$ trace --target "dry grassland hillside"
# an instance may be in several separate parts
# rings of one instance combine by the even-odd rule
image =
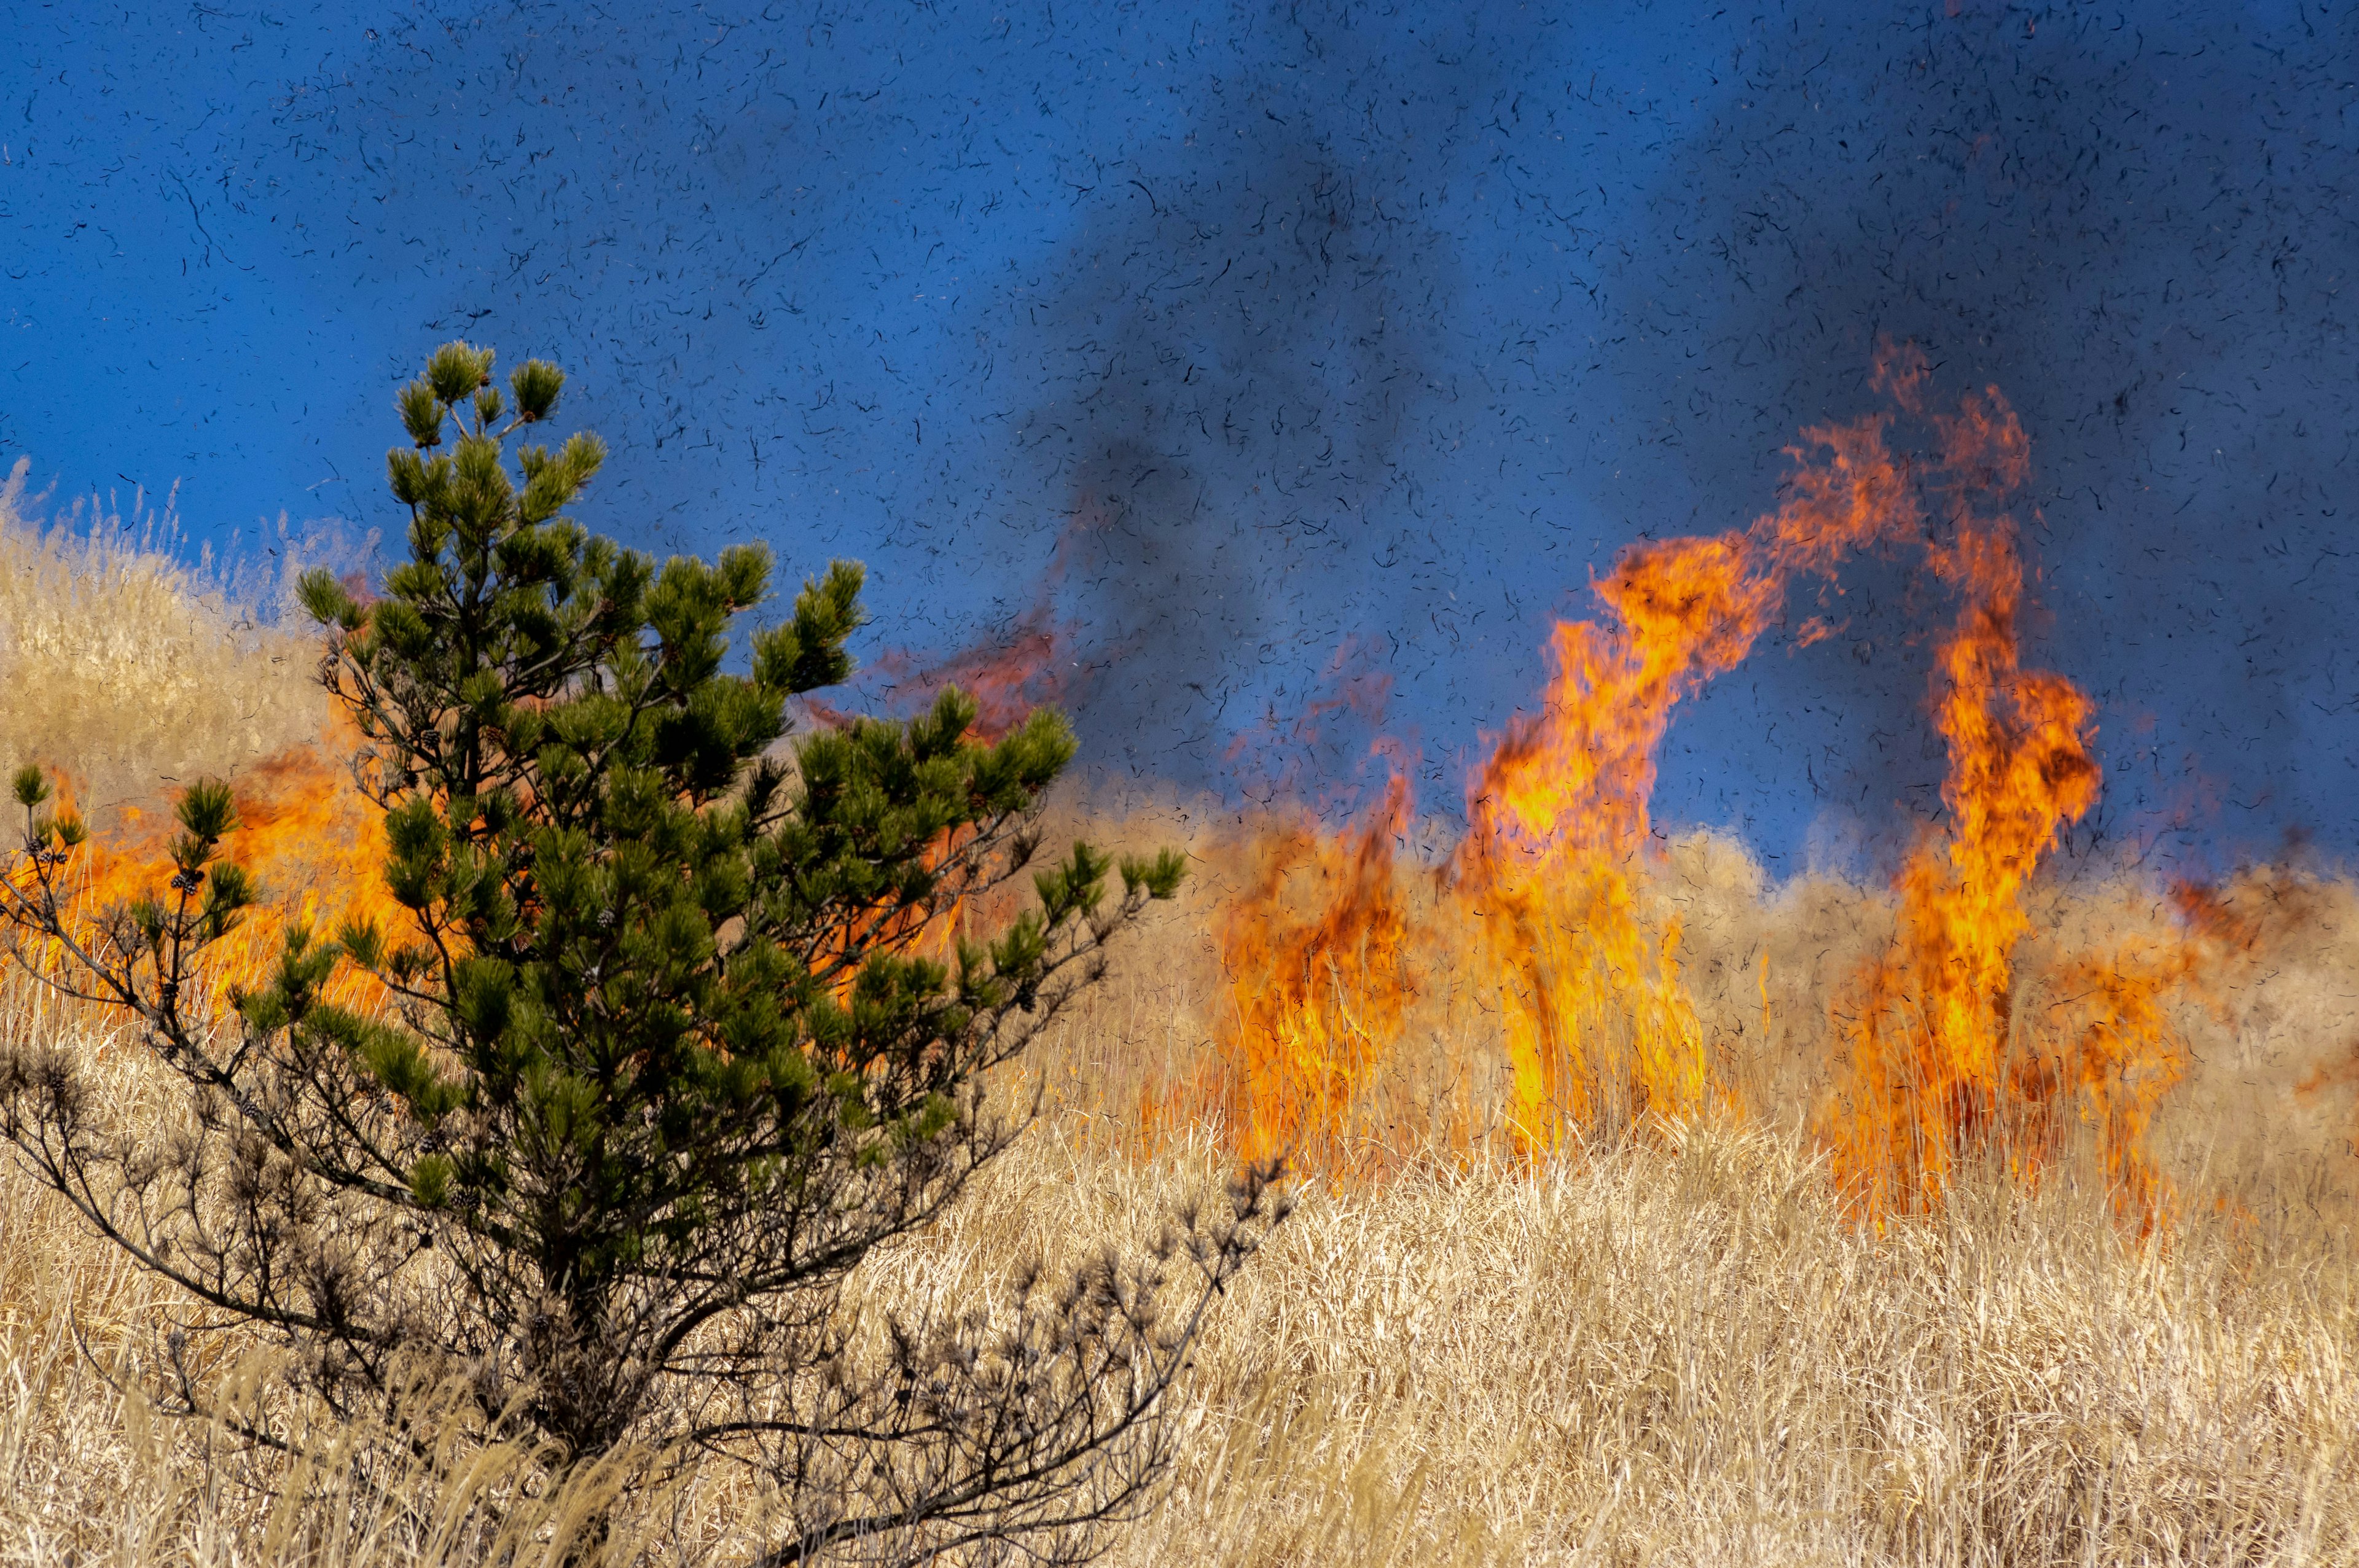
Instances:
[[[1809,1125],[1831,1079],[1832,988],[1888,937],[1891,898],[1832,881],[1769,885],[1737,845],[1699,835],[1649,872],[1649,897],[1676,907],[1694,1008],[1734,1104],[1678,1127],[1639,1127],[1532,1161],[1484,1131],[1449,1144],[1418,1114],[1442,1094],[1482,1111],[1494,1019],[1476,988],[1428,999],[1366,1096],[1366,1139],[1385,1155],[1349,1177],[1310,1173],[1300,1209],[1218,1309],[1183,1396],[1181,1459],[1166,1501],[1112,1543],[1114,1564],[2249,1564],[2359,1563],[2359,1275],[2352,1252],[2352,1045],[2359,977],[2359,895],[2343,880],[2280,869],[2248,873],[2239,894],[2267,908],[2256,957],[2212,999],[2174,1003],[2188,1061],[2151,1133],[2176,1200],[2148,1235],[2121,1222],[2094,1163],[2058,1162],[2036,1185],[1972,1169],[1938,1216],[1864,1227],[1847,1215]],[[136,1271],[0,1156],[0,1560],[9,1563],[370,1568],[564,1557],[569,1499],[515,1509],[504,1541],[490,1539],[478,1503],[529,1485],[531,1454],[455,1451],[394,1459],[364,1431],[299,1464],[242,1454],[218,1433],[158,1420],[131,1389],[167,1336],[203,1315]],[[1212,938],[1245,827],[1185,802],[1100,800],[1065,808],[1101,837],[1185,841],[1208,869],[1010,1092],[1044,1091],[1043,1123],[978,1185],[950,1225],[864,1264],[857,1294],[873,1305],[984,1302],[1026,1257],[1072,1258],[1152,1228],[1178,1192],[1216,1184],[1229,1158],[1221,1129],[1143,1116],[1201,1070],[1237,1004]],[[103,516],[54,528],[29,515],[19,470],[0,500],[0,762],[36,758],[72,770],[88,802],[132,806],[200,773],[231,773],[320,737],[310,648]],[[638,1494],[612,1550],[647,1563],[740,1563],[760,1547],[763,1499],[712,1477]],[[164,1079],[117,1025],[9,980],[0,1028],[69,1038],[109,1084],[112,1111],[169,1130]],[[2030,942],[2117,942],[2168,922],[2160,893],[2126,869],[2041,885]],[[257,1376],[253,1346],[201,1333],[199,1354],[232,1400]]]

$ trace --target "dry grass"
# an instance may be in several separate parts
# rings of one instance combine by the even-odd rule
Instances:
[[[2359,1290],[2345,1206],[2350,997],[2359,987],[2359,896],[2339,881],[2277,878],[2290,906],[2273,957],[2225,1007],[2187,1020],[2199,1060],[2167,1127],[2169,1168],[2189,1192],[2232,1199],[2229,1221],[2202,1205],[2143,1243],[2111,1223],[2103,1195],[2059,1179],[2028,1195],[1985,1177],[1941,1220],[1871,1236],[1844,1222],[1792,1115],[1823,1078],[1823,1042],[1799,1025],[1760,1032],[1761,963],[1778,1019],[1804,1020],[1889,915],[1876,896],[1827,882],[1772,888],[1725,842],[1696,838],[1672,856],[1667,895],[1683,900],[1690,981],[1724,1060],[1741,1065],[1762,1118],[1570,1155],[1544,1172],[1418,1163],[1375,1189],[1316,1190],[1218,1312],[1185,1395],[1183,1461],[1165,1506],[1123,1537],[1120,1563],[2359,1563]],[[9,1161],[0,1161],[0,1562],[29,1563],[408,1565],[480,1560],[495,1547],[470,1505],[528,1477],[529,1455],[453,1454],[392,1465],[365,1442],[299,1470],[249,1458],[204,1431],[157,1422],[92,1368],[135,1366],[182,1305],[93,1240]],[[29,526],[3,496],[0,737],[133,792],[154,775],[226,766],[309,737],[303,658],[160,558]],[[1177,1195],[1217,1180],[1220,1161],[1202,1141],[1137,1159],[1123,1136],[1139,1092],[1203,1048],[1223,1001],[1203,928],[1212,887],[1153,930],[1037,1066],[1053,1112],[937,1232],[869,1260],[857,1289],[874,1302],[978,1301],[1027,1253],[1067,1258],[1146,1234]],[[761,1501],[715,1476],[634,1504],[624,1539],[648,1562],[734,1563],[758,1531]],[[127,1044],[14,989],[0,1000],[0,1026],[78,1040],[127,1117],[168,1120],[159,1078]],[[2133,877],[2051,891],[2042,922],[2119,933],[2158,916]],[[1129,832],[1212,842],[1201,822],[1169,803],[1114,803]],[[522,1525],[520,1561],[556,1561],[563,1505]],[[234,1381],[246,1348],[227,1338],[212,1353]]]
[[[11,769],[27,760],[66,769],[96,822],[107,806],[136,803],[168,784],[223,774],[317,737],[322,710],[311,677],[319,655],[310,640],[258,621],[217,572],[189,568],[164,552],[177,532],[169,511],[120,515],[93,503],[77,504],[46,525],[30,514],[38,499],[26,496],[27,461],[19,460],[0,486],[0,762]]]

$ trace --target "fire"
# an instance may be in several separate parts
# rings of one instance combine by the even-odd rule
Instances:
[[[1411,948],[1422,933],[1402,894],[1395,848],[1410,827],[1410,795],[1406,776],[1397,769],[1375,809],[1338,835],[1308,821],[1273,821],[1263,825],[1245,849],[1253,870],[1245,891],[1217,911],[1215,935],[1230,1003],[1211,1081],[1192,1085],[1193,1111],[1216,1115],[1244,1156],[1258,1160],[1282,1154],[1333,1171],[1369,1163],[1372,1149],[1352,1135],[1368,1077],[1392,1049],[1420,986]]]
[[[304,746],[266,760],[231,780],[238,824],[223,844],[227,856],[254,874],[261,895],[235,927],[204,954],[209,1006],[220,1016],[236,990],[260,985],[276,967],[289,928],[300,925],[330,936],[345,920],[360,916],[397,930],[407,916],[382,886],[385,839],[378,813],[354,788],[347,771],[332,765],[315,749]],[[71,874],[75,912],[84,922],[110,906],[160,892],[172,872],[167,847],[178,828],[169,813],[125,808],[120,831],[94,834],[76,853]],[[346,1003],[373,1007],[382,997],[366,976],[347,975],[339,981]]]
[[[1298,826],[1267,829],[1249,846],[1256,874],[1215,924],[1233,1007],[1220,1038],[1224,1092],[1212,1098],[1243,1152],[1333,1158],[1359,1096],[1403,1037],[1423,979],[1449,970],[1491,995],[1509,1076],[1507,1124],[1518,1147],[1535,1154],[1597,1131],[1735,1104],[1734,1088],[1717,1080],[1680,969],[1680,923],[1649,890],[1658,861],[1648,809],[1659,750],[1679,703],[1747,658],[1804,579],[1825,583],[1862,549],[1924,541],[1931,574],[1961,605],[1937,655],[1932,720],[1948,747],[1944,832],[1921,843],[1897,877],[1900,931],[1892,949],[1858,977],[1837,1019],[1840,1090],[1817,1118],[1841,1182],[1868,1217],[1938,1206],[1960,1161],[1996,1138],[2027,1175],[2057,1156],[2074,1126],[2091,1129],[2124,1212],[2149,1219],[2168,1196],[2143,1148],[2155,1109],[2182,1068],[2168,1011],[2228,948],[2220,924],[2190,915],[2180,938],[2104,953],[2043,954],[2034,974],[2018,973],[2029,922],[2023,898],[2042,860],[2098,798],[2092,701],[2063,676],[2022,667],[2017,630],[2026,580],[2007,501],[2029,477],[2028,440],[1995,388],[1945,414],[1928,408],[1923,357],[1887,348],[1875,380],[1903,416],[1932,431],[1928,457],[1896,454],[1889,412],[1806,431],[1780,507],[1739,531],[1634,546],[1593,588],[1601,613],[1555,627],[1543,702],[1510,723],[1469,782],[1466,829],[1436,898],[1412,911],[1389,849],[1404,828],[1402,789],[1340,834]],[[2034,1020],[2017,1016],[2017,994],[2029,979],[2057,999]],[[1798,647],[1825,633],[1815,620],[1797,629]]]
[[[1826,634],[1822,621],[1788,622],[1796,591],[1814,586],[1824,607],[1846,562],[1866,549],[1918,549],[1955,611],[1935,651],[1930,716],[1947,750],[1940,826],[1923,836],[1895,877],[1896,932],[1889,947],[1853,976],[1830,1021],[1832,1087],[1811,1120],[1856,1211],[1872,1221],[1939,1207],[1967,1161],[1995,1156],[2033,1179],[2079,1140],[2093,1144],[2124,1215],[2148,1224],[2172,1199],[2145,1145],[2162,1098],[2185,1070],[2172,1014],[2253,943],[2219,901],[2184,893],[2175,931],[2098,951],[2075,949],[2036,932],[2027,900],[2047,860],[2099,799],[2093,703],[2064,676],[2023,665],[2019,630],[2028,586],[2013,507],[2031,472],[2026,431],[1995,387],[1934,409],[1922,356],[1887,350],[1875,379],[1892,409],[1803,431],[1778,506],[1742,529],[1634,546],[1592,585],[1593,613],[1553,626],[1540,698],[1496,736],[1466,784],[1465,835],[1438,861],[1403,849],[1420,833],[1399,745],[1380,798],[1341,829],[1284,806],[1253,819],[1230,848],[1246,875],[1210,915],[1224,989],[1210,1056],[1142,1102],[1141,1136],[1184,1119],[1215,1119],[1244,1156],[1283,1154],[1336,1173],[1379,1174],[1398,1154],[1405,1086],[1435,1079],[1408,1041],[1440,1041],[1452,1102],[1423,1124],[1468,1151],[1496,1127],[1527,1157],[1602,1133],[1739,1105],[1693,1000],[1650,807],[1660,750],[1679,708],[1785,626],[1798,649]],[[215,1000],[264,974],[293,922],[330,930],[353,913],[403,925],[378,881],[383,846],[375,813],[318,753],[299,751],[234,780],[243,825],[230,845],[270,897],[215,957]],[[886,655],[887,694],[959,684],[978,700],[977,738],[1004,735],[1034,706],[1076,697],[1073,633],[1051,614],[1050,583],[1006,634],[945,660]],[[145,821],[83,853],[82,907],[92,911],[162,881],[168,823]],[[1347,644],[1327,678],[1358,683],[1292,720],[1290,743],[1308,756],[1321,720],[1346,708],[1375,723],[1387,687]],[[906,911],[863,935],[940,951],[965,921],[998,914],[962,904],[925,921]],[[1764,1035],[1774,1021],[1767,952],[1757,979]]]
[[[1651,915],[1642,893],[1656,755],[1678,702],[1741,661],[1780,614],[1789,584],[1914,523],[1907,474],[1886,449],[1881,416],[1808,431],[1784,506],[1743,531],[1636,547],[1594,589],[1603,618],[1559,623],[1550,644],[1552,676],[1540,709],[1512,723],[1470,785],[1467,831],[1431,907],[1411,914],[1389,849],[1405,828],[1406,791],[1399,782],[1362,821],[1332,837],[1302,825],[1266,830],[1249,848],[1257,875],[1215,922],[1226,981],[1235,999],[1220,1040],[1228,1076],[1220,1108],[1244,1151],[1319,1154],[1338,1146],[1357,1090],[1398,1037],[1426,966],[1474,974],[1495,993],[1514,1081],[1508,1122],[1520,1147],[1540,1152],[1603,1122],[1693,1114],[1712,1098],[1701,1029],[1680,981],[1678,923]],[[1306,881],[1325,894],[1311,914],[1294,907]]]
[[[1484,963],[1499,976],[1519,1136],[1529,1149],[1555,1148],[1574,1130],[1701,1110],[1711,1090],[1701,1028],[1680,982],[1676,923],[1649,935],[1635,878],[1649,851],[1649,806],[1658,751],[1677,703],[1743,660],[1774,621],[1796,576],[1826,573],[1845,556],[1914,520],[1904,472],[1886,449],[1881,416],[1807,432],[1786,504],[1745,530],[1708,538],[1683,538],[1630,549],[1593,590],[1606,611],[1603,620],[1559,623],[1550,644],[1551,678],[1540,710],[1513,722],[1469,787],[1469,833],[1457,861],[1461,892],[1478,909]]]
[[[2159,1097],[2183,1075],[2181,1046],[2164,1012],[2165,998],[2195,979],[2221,923],[2196,919],[2190,941],[2106,955],[2063,955],[2040,979],[2067,1001],[2037,1017],[2019,1011],[2018,954],[2030,929],[2023,896],[2041,860],[2097,801],[2101,773],[2093,755],[2093,704],[2069,680],[2020,665],[2017,625],[2025,587],[2015,522],[2005,503],[2029,477],[2028,445],[2019,422],[1995,387],[1934,421],[1940,441],[1937,484],[1950,501],[1951,537],[1929,549],[1934,575],[1958,593],[1961,609],[1937,658],[1933,715],[1947,746],[1946,832],[1919,843],[1897,878],[1901,929],[1892,951],[1864,972],[1836,1023],[1849,1048],[1848,1081],[1820,1119],[1840,1183],[1869,1217],[1938,1207],[1963,1157],[1989,1152],[2028,1176],[2059,1155],[2074,1119],[2092,1127],[2114,1197],[2125,1212],[2149,1225],[2168,1196],[2144,1147]],[[1921,409],[1921,360],[1886,378],[1911,413]]]
[[[2021,427],[1995,390],[1945,427],[1944,467],[1956,501],[1955,538],[1930,551],[1934,573],[1962,595],[1956,625],[1937,656],[1935,721],[1948,746],[1947,835],[1919,846],[1900,873],[1901,933],[1895,950],[1863,977],[1864,996],[1849,1023],[1852,1076],[1843,1112],[1826,1119],[1839,1178],[1874,1214],[1938,1202],[1962,1151],[2013,1114],[2008,1089],[2036,1087],[2003,1075],[2012,1022],[2014,951],[2029,928],[2020,898],[2040,859],[2097,800],[2099,771],[2090,754],[2092,704],[2062,678],[2020,668],[2017,626],[2024,583],[2011,515],[1980,512],[1984,500],[2003,501],[2028,473]]]

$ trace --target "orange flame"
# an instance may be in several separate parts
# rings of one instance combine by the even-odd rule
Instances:
[[[2234,945],[2227,925],[2182,900],[2186,929],[2174,940],[2046,957],[2036,977],[2052,998],[2035,1027],[2016,1014],[2026,890],[2044,857],[2097,800],[2091,700],[2062,676],[2021,667],[2017,626],[2026,583],[2006,500],[2028,479],[2028,440],[1995,388],[1947,415],[1928,411],[1923,356],[1886,348],[1876,384],[1938,437],[1925,474],[1887,448],[1888,415],[1808,430],[1781,507],[1739,532],[1635,546],[1593,588],[1604,614],[1555,627],[1545,702],[1510,724],[1469,784],[1467,830],[1431,909],[1411,914],[1389,847],[1402,828],[1403,790],[1341,835],[1299,826],[1269,830],[1253,846],[1256,874],[1216,926],[1236,1010],[1222,1035],[1224,1091],[1212,1098],[1244,1152],[1329,1153],[1431,972],[1473,972],[1495,998],[1511,1077],[1509,1122],[1522,1149],[1543,1152],[1574,1135],[1734,1101],[1714,1076],[1680,968],[1680,923],[1649,905],[1650,801],[1659,749],[1678,703],[1748,656],[1800,578],[1826,578],[1859,549],[1927,535],[1924,495],[1943,497],[1946,534],[1927,546],[1933,575],[1961,596],[1960,614],[1937,659],[1934,720],[1949,749],[1945,834],[1920,845],[1899,875],[1900,932],[1892,951],[1860,977],[1837,1020],[1845,1090],[1817,1119],[1846,1191],[1870,1217],[1937,1207],[1965,1152],[2003,1131],[2017,1170],[2035,1174],[2078,1125],[2092,1128],[2123,1211],[2148,1222],[2169,1198],[2143,1148],[2156,1108],[2182,1068],[2167,1007]],[[1798,646],[1826,633],[1816,620],[1798,628]]]
[[[1336,836],[1300,824],[1266,831],[1252,847],[1257,875],[1217,923],[1224,975],[1238,1001],[1222,1036],[1225,1089],[1212,1097],[1244,1152],[1321,1155],[1340,1148],[1354,1100],[1417,1000],[1420,960],[1481,974],[1495,984],[1513,1080],[1510,1121],[1521,1147],[1538,1152],[1603,1121],[1692,1114],[1712,1098],[1701,1030],[1680,980],[1677,922],[1648,920],[1636,878],[1647,853],[1655,757],[1677,702],[1743,659],[1779,613],[1789,584],[1915,521],[1906,473],[1886,449],[1881,416],[1807,432],[1784,506],[1740,532],[1635,547],[1595,589],[1606,618],[1559,623],[1551,643],[1552,677],[1541,709],[1513,721],[1469,789],[1469,828],[1430,913],[1410,914],[1389,847],[1407,827],[1401,780],[1364,820]],[[1324,895],[1313,914],[1295,909],[1306,881]]]
[[[255,875],[260,896],[232,931],[205,952],[206,1002],[216,1018],[225,1012],[235,991],[261,985],[276,968],[288,929],[300,924],[331,937],[343,921],[358,916],[397,928],[408,916],[383,886],[385,842],[380,815],[355,789],[348,773],[307,747],[290,750],[247,769],[231,781],[238,824],[224,842],[225,856]],[[168,814],[125,808],[122,832],[95,834],[74,854],[70,918],[85,933],[108,907],[162,893],[173,869],[167,849],[178,827]],[[353,973],[340,979],[339,1002],[366,1008],[382,1001],[381,990],[370,978]]]
[[[1234,1011],[1221,1020],[1222,1051],[1212,1062],[1212,1080],[1190,1085],[1191,1111],[1218,1116],[1241,1155],[1257,1161],[1284,1153],[1301,1162],[1337,1170],[1369,1164],[1375,1151],[1351,1135],[1366,1079],[1392,1048],[1419,985],[1411,963],[1412,921],[1397,883],[1395,848],[1410,825],[1410,797],[1406,775],[1396,770],[1382,799],[1362,820],[1337,835],[1305,820],[1265,824],[1247,848],[1254,871],[1245,889],[1215,915],[1216,942]]]
[[[1608,611],[1604,622],[1560,622],[1550,646],[1552,675],[1543,708],[1513,722],[1469,787],[1469,833],[1457,861],[1461,891],[1478,909],[1487,962],[1500,975],[1519,1136],[1528,1149],[1554,1148],[1573,1130],[1701,1110],[1712,1092],[1701,1028],[1679,979],[1677,924],[1648,935],[1633,877],[1647,851],[1656,757],[1677,703],[1744,659],[1777,614],[1793,578],[1828,572],[1846,556],[1915,520],[1905,472],[1886,450],[1881,416],[1808,431],[1785,505],[1740,532],[1633,547],[1593,589]]]
[[[2022,898],[2041,860],[2097,801],[2100,772],[2091,752],[2093,704],[2067,679],[2020,666],[2017,625],[2025,585],[2013,516],[1997,509],[2028,477],[2028,445],[2018,420],[1995,387],[1951,416],[1939,416],[1940,482],[1952,498],[1952,537],[1929,549],[1933,571],[1962,599],[1955,627],[1938,653],[1934,715],[1948,751],[1945,833],[1919,845],[1899,874],[1900,929],[1893,949],[1866,970],[1836,1022],[1849,1047],[1848,1083],[1819,1119],[1842,1185],[1870,1219],[1939,1207],[1962,1159],[1976,1149],[2001,1152],[2020,1173],[2032,1174],[2058,1153],[2073,1100],[2095,1133],[2119,1203],[2148,1223],[2165,1196],[2142,1145],[2157,1102],[2183,1069],[2162,1007],[2165,992],[2193,974],[2195,949],[2066,957],[2047,979],[2070,1000],[2040,1021],[2017,1015],[2017,950],[2030,928]],[[1922,360],[1887,371],[1886,382],[1912,412],[1921,406]]]
[[[1143,1106],[1146,1135],[1179,1118],[1217,1118],[1242,1155],[1287,1154],[1339,1172],[1378,1173],[1390,1157],[1372,1132],[1412,1026],[1446,989],[1496,1015],[1505,1121],[1520,1151],[1538,1155],[1593,1132],[1734,1103],[1734,1087],[1717,1077],[1681,968],[1680,925],[1656,891],[1651,799],[1661,746],[1680,705],[1750,655],[1805,579],[1823,584],[1862,549],[1919,540],[1958,611],[1936,654],[1931,711],[1948,755],[1940,830],[1922,838],[1896,879],[1899,927],[1890,949],[1858,974],[1833,1018],[1840,1086],[1813,1123],[1856,1210],[1873,1221],[1939,1207],[1967,1158],[1994,1152],[2033,1178],[2080,1132],[2094,1140],[2123,1214],[2149,1224],[2172,1200],[2145,1146],[2158,1107],[2184,1067],[2169,1010],[2252,940],[2219,901],[2185,892],[2176,933],[2106,952],[2053,951],[2036,943],[2025,901],[2043,861],[2099,798],[2092,700],[2060,675],[2022,666],[2018,630],[2027,583],[2009,502],[2029,478],[2028,440],[1995,387],[1946,414],[1929,409],[1922,356],[1887,350],[1877,386],[1936,437],[1922,465],[1894,452],[1891,414],[1806,430],[1779,506],[1741,530],[1635,546],[1593,585],[1598,613],[1552,628],[1542,700],[1509,723],[1468,782],[1465,838],[1436,872],[1402,854],[1414,806],[1398,757],[1382,798],[1341,831],[1299,813],[1260,819],[1241,845],[1250,876],[1212,918],[1228,998],[1212,1058]],[[234,781],[245,825],[230,847],[278,901],[255,913],[217,957],[215,996],[265,975],[292,920],[330,927],[354,912],[401,924],[379,881],[383,845],[376,816],[342,778],[309,752],[288,754]],[[978,699],[981,739],[1005,734],[1034,705],[1071,696],[1070,646],[1046,592],[1007,636],[930,665],[894,654],[879,668],[904,690],[956,681]],[[152,890],[168,873],[165,828],[142,826],[128,840],[84,851],[83,909]],[[970,909],[886,915],[852,943],[891,938],[941,952]],[[1310,707],[1292,732],[1304,745],[1337,701]],[[1793,629],[1798,647],[1825,634],[1814,620]],[[1767,958],[1760,978],[1765,1031],[1771,1009]]]

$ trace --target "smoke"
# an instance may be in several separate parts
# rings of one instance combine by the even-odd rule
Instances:
[[[1081,661],[1103,670],[1078,711],[1087,753],[1192,787],[1213,782],[1229,741],[1275,695],[1319,668],[1345,636],[1403,612],[1364,568],[1415,479],[1424,403],[1442,381],[1462,279],[1451,240],[1426,210],[1473,108],[1508,70],[1512,40],[1467,25],[1431,28],[1423,58],[1373,52],[1354,33],[1347,6],[1288,9],[1286,44],[1187,106],[1180,140],[1103,167],[1038,306],[1027,307],[1024,358],[1044,366],[1049,395],[1023,420],[1016,492],[1066,497],[1072,523],[1061,601],[1082,638]]]
[[[1949,395],[1995,381],[2025,416],[2036,462],[2026,554],[2043,567],[2029,656],[2096,693],[2109,788],[2088,835],[2215,800],[2206,835],[2249,843],[2305,824],[2345,849],[2341,800],[2359,785],[2342,493],[2349,487],[2354,24],[2311,0],[2259,7],[1795,6],[1373,8],[1330,0],[1136,8],[699,5],[613,16],[534,1],[435,3],[357,28],[329,14],[257,27],[214,14],[156,38],[33,29],[11,159],[25,210],[71,214],[13,253],[18,312],[46,388],[0,426],[71,491],[184,477],[210,517],[341,511],[363,527],[388,521],[377,481],[391,391],[433,342],[459,334],[570,365],[570,409],[614,445],[584,523],[658,552],[767,538],[792,578],[841,553],[871,565],[884,637],[915,649],[985,646],[1051,593],[1082,728],[1090,754],[1124,772],[1214,781],[1238,727],[1304,700],[1345,638],[1382,641],[1399,719],[1428,733],[1423,798],[1455,798],[1459,766],[1534,698],[1549,625],[1631,540],[1722,531],[1769,509],[1794,431],[1862,412],[1876,339],[1919,342]],[[1856,562],[1829,615],[1841,635],[1723,682],[1672,728],[1657,816],[1736,827],[1783,873],[1810,836],[1873,860],[1907,836],[1937,774],[1918,627],[1940,618],[1901,567]]]

